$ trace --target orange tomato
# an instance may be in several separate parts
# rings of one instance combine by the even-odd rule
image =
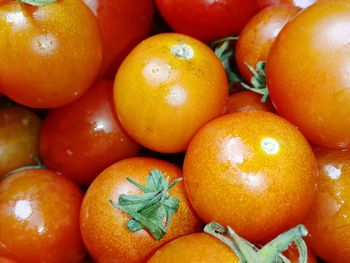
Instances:
[[[258,111],[249,111],[230,114],[218,118],[205,125],[196,135],[192,141],[185,156],[184,167],[184,179],[187,192],[192,205],[199,216],[207,223],[213,221],[225,226],[230,226],[240,235],[253,242],[265,241],[300,223],[311,207],[316,190],[317,174],[317,165],[312,151],[308,143],[298,129],[277,115],[268,112]]]
[[[81,190],[72,182],[45,169],[38,169],[36,170],[28,170],[13,174],[0,182],[0,256],[9,257],[16,261],[28,263],[48,262],[52,263],[71,262],[81,262],[84,256],[85,252],[79,229],[79,215],[80,207],[83,197]]]
[[[17,263],[11,259],[3,257],[0,256],[0,263]]]
[[[116,76],[114,90],[114,96],[117,112],[122,125],[133,139],[149,149],[165,153],[171,153],[184,151],[195,133],[202,125],[223,113],[228,93],[228,84],[224,68],[220,61],[209,47],[195,39],[181,34],[170,33],[153,36],[144,41],[135,48],[123,62]]]
[[[1,147],[0,154],[0,176],[12,170],[23,166],[35,164],[35,157],[38,157],[38,148],[39,134],[41,126],[41,120],[35,113],[25,108],[17,106],[9,106],[0,109],[0,143]]]
[[[154,10],[154,0],[148,0],[83,0],[85,2],[96,16],[100,26],[102,35],[103,51],[102,74],[114,78],[118,67],[122,61],[135,45],[149,34],[151,29]]]
[[[249,91],[242,91],[229,96],[226,107],[225,113],[229,113],[245,111],[256,110],[273,112],[274,108],[270,100],[268,100],[264,103],[261,102],[262,95]]]
[[[319,167],[320,175],[316,200],[309,214],[304,223],[309,231],[309,235],[306,241],[317,255],[328,262],[337,263],[349,262],[350,256],[350,194],[349,190],[350,186],[350,152],[344,151],[339,151],[317,148],[315,152]]]
[[[248,81],[250,80],[253,74],[249,69],[246,64],[251,65],[254,69],[259,61],[266,61],[272,45],[278,34],[288,21],[292,19],[301,9],[291,5],[273,5],[262,10],[253,17],[249,21],[245,26],[242,31],[237,42],[235,52],[235,56],[238,68],[243,77]]]
[[[214,263],[238,263],[239,261],[237,256],[232,252],[228,246],[214,237],[208,234],[204,233],[194,233],[176,239],[167,244],[158,250],[146,263],[176,263],[180,262],[193,263],[203,262]]]
[[[89,252],[94,259],[99,262],[143,262],[161,246],[167,242],[179,236],[199,231],[201,227],[201,223],[194,213],[187,198],[183,183],[178,183],[169,193],[175,196],[179,199],[179,208],[176,214],[172,217],[170,226],[162,239],[157,242],[148,231],[143,230],[133,233],[125,226],[130,216],[110,204],[110,200],[118,200],[119,194],[140,194],[140,190],[126,180],[126,176],[141,184],[145,184],[148,173],[152,170],[157,169],[164,173],[171,181],[182,176],[181,170],[174,165],[161,160],[150,158],[139,158],[126,159],[116,163],[105,170],[100,174],[90,186],[84,199],[81,211],[81,230],[84,242]]]
[[[291,262],[292,263],[299,263],[299,253],[296,246],[295,245],[291,245],[286,252],[283,253],[283,255],[287,257]],[[317,260],[314,254],[314,253],[311,252],[309,248],[308,250],[307,261],[309,263],[317,263]]]
[[[61,106],[69,103],[81,96],[91,85],[98,74],[102,57],[101,39],[97,21],[87,6],[81,0],[61,0],[54,3],[38,7],[11,0],[0,1],[0,92],[19,103],[33,108],[49,108]]]

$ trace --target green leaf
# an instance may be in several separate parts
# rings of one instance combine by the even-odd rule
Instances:
[[[54,3],[57,1],[55,0],[18,0],[19,2],[27,4],[34,6],[42,6]]]
[[[138,195],[131,195],[123,194],[119,195],[117,202],[112,200],[109,201],[113,206],[130,215],[131,216],[126,225],[130,231],[135,232],[145,229],[149,230],[153,237],[158,240],[162,238],[166,233],[166,229],[170,226],[171,218],[177,211],[179,206],[179,202],[178,198],[169,195],[169,191],[179,182],[183,179],[182,178],[178,178],[169,185],[169,178],[165,178],[161,171],[157,170],[152,170],[147,177],[146,184],[145,186],[140,184],[129,178],[126,179],[136,187],[143,191],[143,193]]]

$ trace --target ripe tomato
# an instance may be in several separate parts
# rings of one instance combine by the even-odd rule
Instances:
[[[192,205],[199,216],[207,223],[213,221],[225,226],[231,226],[238,234],[251,241],[264,241],[279,234],[285,230],[299,223],[310,209],[316,189],[317,173],[317,165],[310,146],[300,132],[292,125],[275,114],[261,111],[249,111],[230,114],[217,118],[206,125],[196,134],[191,143],[186,154],[184,164],[184,179],[187,192]]]
[[[79,227],[79,212],[83,194],[77,186],[68,180],[45,169],[39,169],[37,170],[28,170],[13,174],[0,182],[0,256],[9,257],[17,261],[29,263],[48,262],[81,262],[84,256],[85,250],[80,236]]]
[[[246,64],[251,65],[254,69],[259,61],[266,61],[270,50],[273,43],[278,34],[288,21],[292,19],[301,9],[291,5],[274,5],[264,9],[258,13],[246,24],[241,33],[236,45],[235,58],[240,72],[245,79],[249,81],[253,75]]]
[[[154,9],[154,0],[149,0],[83,0],[90,8],[97,17],[101,30],[104,56],[101,70],[102,74],[114,77],[118,67],[122,61],[135,45],[147,36],[150,32],[152,24]]]
[[[11,259],[3,257],[0,256],[0,263],[17,263]]]
[[[350,48],[349,44],[350,34],[350,8],[349,1],[343,0],[326,0],[320,1],[303,11],[285,26],[280,33],[271,49],[267,64],[266,78],[271,98],[279,114],[299,127],[305,136],[314,144],[331,148],[350,148],[350,92],[348,67],[350,59]]]
[[[214,237],[208,234],[204,233],[194,233],[176,239],[170,242],[158,250],[146,263],[173,263],[184,262],[188,263],[207,262],[234,263],[238,263],[239,261],[238,257],[232,252],[228,246]]]
[[[185,151],[195,132],[205,123],[223,113],[228,93],[228,85],[225,71],[220,61],[207,46],[195,39],[181,34],[169,33],[156,35],[144,41],[133,50],[123,62],[116,76],[114,87],[114,96],[117,112],[122,125],[131,137],[147,148],[164,153],[171,153]]]
[[[309,6],[318,1],[319,0],[257,0],[259,9],[261,9],[268,6],[276,4],[291,4],[298,7],[303,8],[305,8]]]
[[[102,57],[100,34],[97,21],[90,10],[80,0],[61,0],[54,3],[38,7],[34,7],[17,1],[5,0],[0,3],[0,89],[2,93],[19,103],[30,107],[41,108],[57,107],[68,103],[76,99],[87,90],[95,79],[98,73]]]
[[[139,147],[125,132],[120,125],[115,112],[113,101],[113,81],[99,81],[85,95],[76,101],[66,106],[56,109],[50,111],[43,124],[40,137],[40,155],[45,164],[51,169],[63,174],[72,180],[80,184],[89,184],[104,169],[116,161],[138,154]]]
[[[324,149],[315,149],[315,154],[318,162],[320,174],[317,196],[311,211],[305,220],[305,224],[309,231],[307,242],[319,257],[329,262],[339,262],[337,263],[349,262],[350,256],[350,226],[349,222],[350,216],[350,195],[349,191],[350,185],[350,152],[346,152]]]
[[[291,245],[287,251],[282,254],[287,257],[291,262],[292,263],[299,263],[299,253],[296,246],[295,245]],[[308,256],[307,261],[309,263],[317,263],[317,260],[314,254],[308,249],[307,258]]]
[[[255,13],[257,9],[256,0],[247,0],[243,1],[239,0],[223,0],[219,1],[197,0],[156,0],[156,3],[161,14],[170,26],[177,32],[193,36],[194,37],[203,41],[213,41],[219,38],[235,35],[238,35],[240,31],[246,23]]]
[[[36,164],[35,157],[38,157],[38,149],[39,133],[41,125],[41,120],[35,113],[25,108],[17,106],[7,106],[0,109],[0,177],[11,170],[24,166],[34,164]]]
[[[110,204],[109,200],[117,200],[121,194],[141,194],[140,190],[126,180],[126,176],[141,184],[145,184],[147,176],[151,170],[158,169],[172,180],[181,177],[181,170],[172,164],[157,159],[147,158],[130,158],[116,163],[105,170],[96,178],[89,188],[84,199],[81,212],[81,231],[86,247],[94,259],[99,262],[143,262],[161,246],[167,242],[179,236],[201,230],[201,224],[199,220],[195,215],[186,196],[183,183],[179,183],[170,191],[170,195],[176,196],[179,200],[179,208],[176,214],[172,217],[171,224],[165,236],[159,241],[155,240],[149,232],[144,230],[133,233],[125,226],[130,216]]]
[[[269,100],[264,103],[261,102],[262,95],[249,91],[242,91],[229,96],[226,107],[225,113],[230,113],[244,111],[256,110],[273,112],[274,108],[270,100]]]

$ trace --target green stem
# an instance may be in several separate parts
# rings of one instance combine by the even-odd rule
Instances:
[[[55,0],[17,0],[21,3],[29,4],[30,5],[40,7],[38,6],[43,6],[54,3],[57,1]]]
[[[43,169],[48,168],[44,165],[43,165],[39,158],[36,156],[34,156],[33,159],[34,159],[36,163],[35,165],[31,165],[20,167],[10,171],[3,175],[3,178],[5,178],[11,175],[16,173],[21,172],[28,170],[37,169]]]

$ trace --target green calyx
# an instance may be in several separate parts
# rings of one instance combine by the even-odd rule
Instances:
[[[37,164],[31,165],[20,167],[10,171],[3,175],[3,178],[5,178],[13,174],[21,172],[28,170],[37,169],[44,169],[48,167],[44,165],[39,158],[40,157],[34,156],[33,158]]]
[[[29,4],[30,5],[40,7],[38,6],[42,6],[54,3],[57,1],[55,0],[17,0],[21,3]]]
[[[131,216],[126,225],[131,232],[136,232],[146,228],[156,240],[160,240],[165,234],[171,223],[171,218],[177,211],[179,206],[179,202],[178,198],[169,195],[169,191],[179,182],[182,181],[182,177],[175,180],[169,185],[169,178],[165,178],[161,171],[157,170],[151,170],[147,178],[146,186],[141,185],[129,178],[126,179],[132,184],[144,192],[143,194],[133,195],[121,194],[119,197],[117,202],[112,200],[109,201],[114,207],[119,209]]]
[[[262,61],[259,61],[256,65],[255,69],[250,65],[246,63],[246,65],[253,75],[251,79],[251,81],[252,87],[242,82],[239,83],[246,89],[259,94],[263,95],[261,102],[265,103],[269,97],[269,93],[266,81],[266,62]]]
[[[290,263],[290,260],[285,257],[281,253],[287,250],[290,244],[294,242],[299,250],[299,263],[307,263],[307,249],[306,244],[302,238],[306,236],[308,233],[306,229],[302,224],[280,235],[261,248],[257,247],[248,241],[239,236],[236,232],[229,227],[225,228],[218,223],[212,222],[205,226],[204,231],[205,232],[215,237],[226,244],[238,257],[241,263]]]

